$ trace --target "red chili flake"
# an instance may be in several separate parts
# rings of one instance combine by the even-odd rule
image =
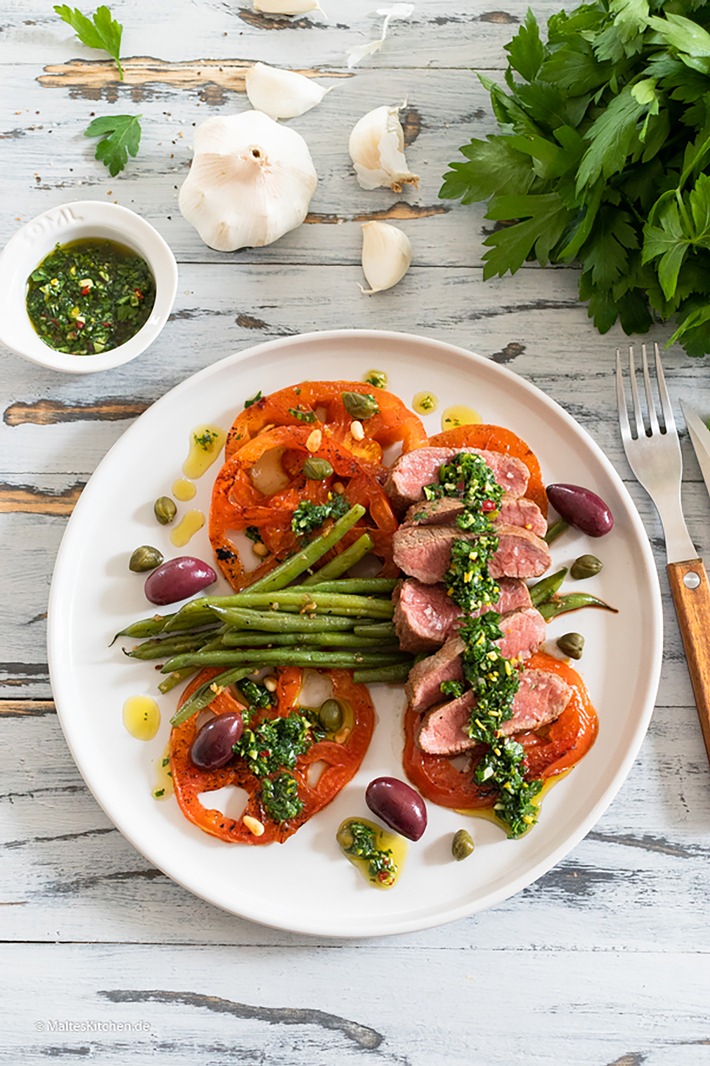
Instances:
[[[90,286],[84,286],[80,291],[81,295],[87,295],[90,291]]]
[[[391,879],[391,876],[389,872],[385,870],[380,870],[377,875],[377,879],[381,882],[385,882]]]
[[[271,753],[270,749],[266,749],[258,753],[260,757],[265,759],[270,757]]]
[[[78,321],[76,323],[76,330],[80,330],[84,328],[85,323]]]
[[[110,328],[111,326],[111,322],[105,321],[101,323],[103,327]]]
[[[484,513],[490,512],[496,510],[497,506],[495,502],[491,500],[486,500],[482,502],[481,508]]]
[[[57,325],[58,327],[59,323],[57,318],[52,318],[51,321],[56,327]]]
[[[144,299],[142,291],[137,288],[133,290],[135,294],[138,299],[140,300]]]

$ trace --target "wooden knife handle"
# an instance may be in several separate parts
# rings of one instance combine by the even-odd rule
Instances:
[[[701,558],[667,565],[671,590],[691,679],[697,709],[707,752],[710,760],[710,588],[706,571]]]

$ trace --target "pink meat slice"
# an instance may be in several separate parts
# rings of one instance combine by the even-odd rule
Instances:
[[[462,539],[475,541],[476,537],[455,528],[438,526],[402,526],[395,533],[393,539],[393,554],[396,565],[408,575],[426,584],[433,584],[442,581],[450,565],[451,548],[454,541]],[[499,547],[489,561],[488,569],[491,577],[530,578],[540,576],[550,567],[551,559],[548,546],[541,538],[526,529],[513,526],[501,525],[495,530],[499,540]]]
[[[522,527],[541,537],[547,532],[547,521],[534,501],[524,498],[518,498],[505,494],[502,499],[499,512],[493,520],[494,527],[501,524]],[[430,501],[421,501],[410,506],[406,513],[402,524],[406,526],[418,525],[423,526],[433,525],[456,526],[457,517],[464,511],[463,501],[453,498],[444,497]]]
[[[396,510],[402,510],[422,497],[423,487],[437,481],[440,467],[455,455],[466,452],[480,455],[492,471],[496,482],[501,485],[506,493],[518,497],[524,495],[529,479],[529,470],[521,460],[503,453],[473,448],[422,447],[400,456],[391,468],[384,487]]]
[[[441,683],[450,680],[463,680],[463,663],[462,656],[465,646],[461,639],[456,636],[448,639],[440,650],[413,666],[407,682],[406,691],[409,702],[416,711],[424,710],[441,700]],[[539,612],[531,607],[511,612],[501,617],[499,625],[503,636],[495,642],[505,658],[522,662],[528,659],[539,647],[545,638],[545,623]]]
[[[538,729],[556,720],[565,708],[572,694],[572,688],[556,675],[535,669],[527,669],[520,675],[520,686],[513,702],[513,716],[501,726],[500,734],[510,735],[520,731]],[[459,698],[434,707],[425,714],[417,735],[417,744],[423,751],[436,755],[453,755],[473,747],[475,742],[468,736],[467,729],[471,710],[475,705],[475,696],[469,691]]]
[[[406,651],[418,652],[433,650],[454,634],[462,617],[460,610],[448,595],[443,585],[426,585],[412,578],[408,578],[399,585],[394,594],[394,622],[400,645]],[[498,601],[494,604],[480,609],[478,615],[490,609],[502,614],[531,606],[530,592],[524,582],[517,579],[501,578],[499,582],[500,594]]]

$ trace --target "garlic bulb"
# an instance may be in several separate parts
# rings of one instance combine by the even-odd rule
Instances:
[[[409,172],[404,154],[404,133],[398,118],[399,107],[381,106],[368,113],[357,122],[350,135],[349,150],[360,186],[365,189],[370,190],[383,186],[388,187],[397,193],[401,192],[404,184],[418,185],[419,176]]]
[[[210,118],[199,126],[195,132],[194,157],[189,174],[179,192],[179,207],[186,220],[192,224],[207,245],[219,251],[231,251],[246,247],[263,246],[271,243],[303,222],[317,183],[317,176],[306,142],[296,131],[282,126],[260,111],[247,111],[235,116]]]
[[[258,61],[249,70],[246,75],[246,87],[247,95],[253,107],[275,119],[290,118],[300,116],[318,104],[329,90],[324,88],[309,78],[295,72],[273,68]]]
[[[314,10],[322,10],[316,0],[254,0],[254,10],[258,12],[287,15],[293,15],[302,14]]]
[[[362,225],[363,246],[362,251],[362,268],[371,289],[361,289],[364,294],[371,294],[385,290],[394,286],[404,277],[411,263],[412,254],[410,240],[404,232],[390,224],[377,221],[370,221]]]

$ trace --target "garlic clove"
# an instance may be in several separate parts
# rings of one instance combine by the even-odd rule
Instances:
[[[393,287],[404,277],[411,263],[412,253],[410,240],[404,232],[391,224],[377,221],[370,221],[362,225],[363,244],[362,249],[362,268],[370,288],[361,290],[365,294],[373,294]]]
[[[179,207],[186,220],[191,223],[208,246],[220,251],[233,251],[241,248],[265,246],[303,222],[317,184],[317,177],[306,142],[296,131],[280,125],[268,116],[258,111],[247,111],[237,115],[211,118],[199,126],[195,133],[195,153],[190,171],[179,192]]]
[[[273,68],[258,61],[249,70],[246,75],[246,87],[247,95],[253,107],[275,119],[293,118],[302,115],[320,103],[326,93],[330,91],[307,77],[295,72]]]
[[[400,193],[404,184],[418,185],[419,177],[409,171],[404,154],[404,133],[398,117],[399,107],[381,106],[368,113],[357,122],[350,135],[349,150],[360,186],[368,191],[383,186]]]
[[[274,14],[291,15],[301,14],[316,10],[322,11],[317,0],[254,0],[254,10],[258,12]]]
[[[414,4],[404,3],[396,3],[388,7],[378,8],[376,13],[384,18],[380,39],[355,47],[348,53],[347,62],[348,67],[352,68],[364,58],[379,51],[385,43],[390,21],[397,19],[409,19],[414,11]]]

